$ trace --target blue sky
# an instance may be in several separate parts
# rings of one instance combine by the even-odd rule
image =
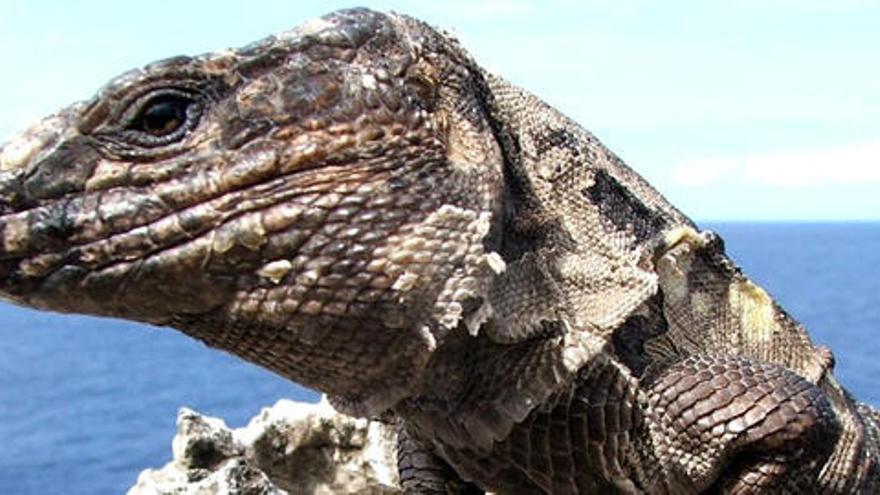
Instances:
[[[91,96],[105,80],[132,67],[166,56],[239,46],[337,8],[359,5],[408,13],[454,32],[482,65],[531,90],[590,129],[687,213],[698,220],[880,220],[880,0],[747,0],[720,2],[597,0],[582,1],[454,0],[442,2],[260,2],[199,2],[43,1],[15,2],[0,0],[0,51],[4,57],[0,89],[0,140],[5,140],[33,120],[68,103]]]

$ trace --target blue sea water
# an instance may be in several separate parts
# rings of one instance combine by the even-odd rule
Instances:
[[[0,314],[0,494],[123,494],[143,468],[161,466],[171,458],[170,441],[174,433],[177,408],[184,405],[208,414],[225,418],[230,426],[241,426],[262,407],[282,398],[316,400],[316,394],[169,330],[103,319],[53,315],[2,305]],[[880,283],[880,223],[788,224],[725,223],[704,225],[724,236],[728,250],[744,271],[776,297],[788,311],[807,326],[816,341],[832,347],[837,358],[836,376],[861,400],[880,406]]]

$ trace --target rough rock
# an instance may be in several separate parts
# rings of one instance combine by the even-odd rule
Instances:
[[[316,404],[281,400],[272,407],[264,409],[243,428],[231,429],[220,419],[208,417],[186,408],[180,410],[177,420],[177,433],[172,442],[173,460],[160,469],[147,469],[139,475],[137,483],[129,489],[128,495],[206,495],[211,494],[242,495],[323,494],[350,493],[399,494],[396,466],[394,426],[375,421],[353,418],[337,413],[326,401]]]

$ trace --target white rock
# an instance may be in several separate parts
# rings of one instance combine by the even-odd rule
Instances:
[[[396,435],[393,427],[377,422],[340,415],[324,400],[317,404],[281,400],[272,407],[263,409],[246,427],[231,431],[221,419],[206,417],[184,407],[178,414],[178,431],[172,442],[173,460],[159,470],[147,469],[141,473],[135,486],[129,489],[128,495],[202,495],[213,494],[236,495],[326,494],[345,493],[399,494],[395,450]]]

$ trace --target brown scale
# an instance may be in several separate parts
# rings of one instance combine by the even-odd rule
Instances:
[[[743,358],[695,356],[668,367],[647,386],[651,413],[674,439],[668,441],[691,455],[678,460],[677,470],[700,491],[707,489],[709,484],[726,493],[745,493],[757,487],[796,491],[806,489],[798,483],[800,472],[810,472],[823,464],[830,455],[841,428],[826,397],[817,387],[790,371],[773,364],[753,362]],[[720,465],[734,466],[715,481],[715,469]]]

